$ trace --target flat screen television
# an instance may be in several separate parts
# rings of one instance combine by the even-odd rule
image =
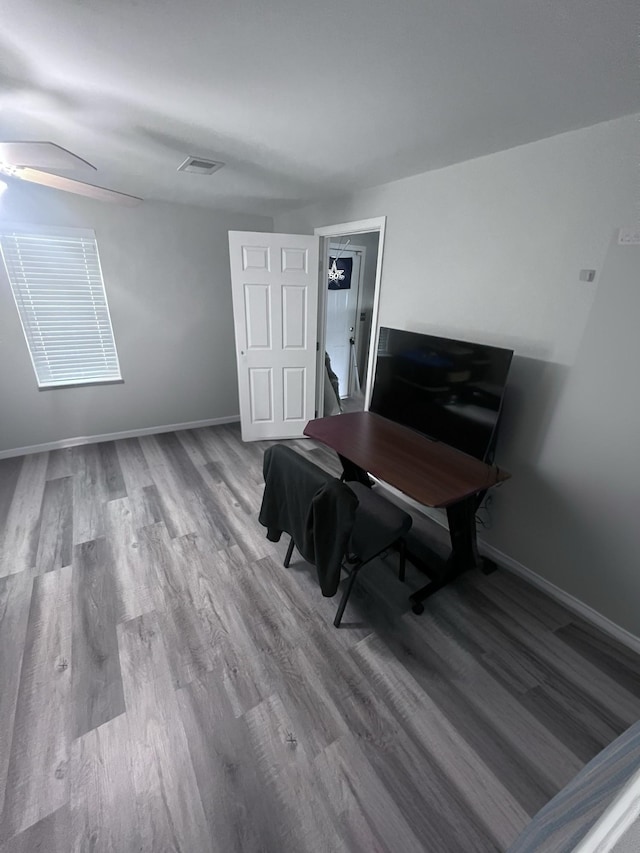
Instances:
[[[381,327],[370,411],[376,413],[485,461],[492,461],[498,425],[508,373],[513,354],[512,350],[463,341]]]

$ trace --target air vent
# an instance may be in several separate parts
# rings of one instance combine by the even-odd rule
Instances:
[[[182,171],[199,174],[206,175],[212,174],[220,169],[225,165],[223,163],[190,156],[178,167],[178,171]]]

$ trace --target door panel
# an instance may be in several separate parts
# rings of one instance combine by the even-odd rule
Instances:
[[[245,320],[246,326],[246,347],[251,350],[260,349],[271,349],[271,333],[270,286],[266,285],[244,285]]]
[[[286,248],[282,247],[281,252],[282,272],[295,273],[301,273],[305,275],[308,273],[308,249],[298,248]]]
[[[243,270],[248,270],[252,269],[261,270],[270,270],[270,251],[268,247],[252,246],[242,246],[242,255],[243,261],[242,266]]]
[[[242,434],[244,440],[300,437],[307,422],[314,417],[316,362],[318,285],[318,237],[247,232],[229,232],[232,288]]]
[[[268,368],[249,368],[250,408],[250,415],[252,423],[272,423],[274,419],[273,414],[273,394],[272,369]]]
[[[307,333],[307,287],[285,285],[282,289],[282,299],[283,349],[305,349]]]
[[[283,371],[284,385],[284,421],[300,420],[304,416],[305,398],[306,369],[297,367],[285,367]]]

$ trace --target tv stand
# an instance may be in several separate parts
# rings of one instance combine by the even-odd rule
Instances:
[[[437,442],[372,412],[357,412],[309,421],[303,433],[337,451],[343,465],[344,479],[371,485],[369,473],[425,506],[446,509],[451,543],[451,550],[441,575],[410,596],[413,611],[420,614],[424,609],[423,601],[470,568],[479,568],[488,573],[496,567],[480,558],[477,551],[475,516],[479,501],[488,489],[510,477],[507,472],[476,459],[441,442]],[[409,559],[420,568],[426,568],[424,562],[408,554]]]

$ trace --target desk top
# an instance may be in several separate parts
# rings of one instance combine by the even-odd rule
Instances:
[[[509,478],[510,474],[495,466],[491,466],[441,442],[434,441],[416,432],[371,412],[356,412],[313,420],[305,427],[304,434],[325,444],[369,473],[393,486],[420,503],[432,507],[446,507]]]

